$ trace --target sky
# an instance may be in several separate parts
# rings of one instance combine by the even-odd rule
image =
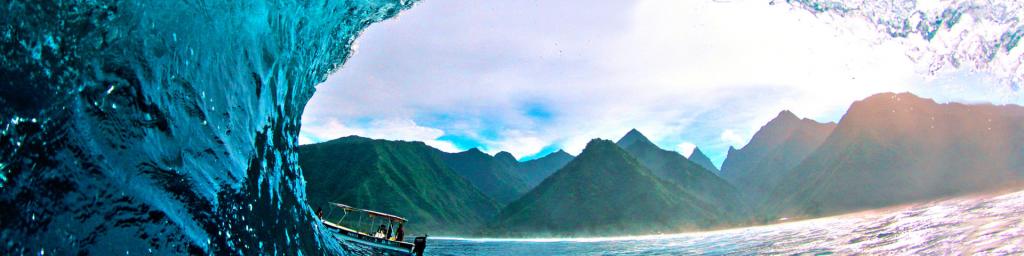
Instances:
[[[345,66],[319,86],[303,115],[300,145],[353,135],[384,139],[422,141],[443,151],[454,152],[476,147],[491,154],[504,150],[525,161],[561,149],[575,155],[593,138],[617,139],[635,127],[661,147],[688,155],[697,146],[720,167],[730,146],[742,148],[760,127],[784,110],[822,122],[837,122],[852,102],[880,92],[910,92],[941,101],[1019,103],[1021,98],[996,86],[977,88],[993,79],[987,74],[948,67],[937,73],[911,53],[915,46],[906,40],[881,40],[885,36],[869,25],[848,24],[787,5],[758,1],[498,1],[426,0],[394,19],[370,26],[357,41],[355,52]]]

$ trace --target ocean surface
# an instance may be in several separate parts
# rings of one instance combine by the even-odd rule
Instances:
[[[889,255],[1024,255],[1024,191],[1001,195],[965,197],[846,215],[780,224],[718,231],[630,237],[559,239],[487,239],[431,238],[426,251],[426,255],[696,255],[801,254],[805,255],[854,254]]]

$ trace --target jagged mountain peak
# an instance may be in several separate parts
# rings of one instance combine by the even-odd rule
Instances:
[[[710,171],[718,171],[718,169],[713,163],[708,156],[703,153],[699,148],[700,147],[695,147],[693,151],[688,159],[693,162]]]
[[[785,120],[787,119],[798,120],[801,119],[792,112],[793,111],[787,110],[782,110],[777,116],[774,120]]]
[[[634,157],[610,140],[595,139],[590,141],[580,155],[523,197],[508,205],[489,227],[488,231],[498,235],[546,234],[576,236],[619,234],[644,234],[664,232],[674,232],[686,227],[703,227],[727,223],[735,218],[734,213],[719,205],[704,200],[702,196],[683,189],[683,187],[657,177]]]
[[[648,138],[636,129],[634,128],[628,132],[614,144],[616,144],[621,147],[625,148],[630,146],[636,143],[642,143],[654,145]],[[592,144],[595,141],[591,141]],[[590,146],[588,142],[588,147]]]

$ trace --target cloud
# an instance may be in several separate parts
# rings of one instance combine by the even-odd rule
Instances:
[[[742,147],[746,142],[743,136],[740,135],[730,129],[722,132],[720,139],[725,143],[731,146],[738,148]]]
[[[677,152],[689,158],[697,146],[693,143],[689,142],[685,142],[678,144],[676,147]]]
[[[303,114],[303,141],[356,132],[398,139],[421,140],[450,149],[479,146],[487,152],[508,151],[521,158],[555,146],[577,155],[591,138],[617,139],[630,129],[636,127],[661,147],[673,149],[684,143],[698,144],[709,157],[720,164],[729,146],[742,147],[753,133],[784,108],[819,121],[837,121],[850,102],[883,91],[910,91],[931,97],[943,97],[943,92],[919,85],[916,65],[905,56],[905,45],[879,40],[870,26],[838,26],[818,20],[813,14],[784,5],[769,5],[761,1],[718,2],[712,1],[423,1],[397,19],[373,25],[359,39],[360,49],[341,70],[321,85]],[[330,119],[338,123],[337,131],[313,131],[330,128]]]
[[[487,145],[484,151],[490,154],[495,154],[501,151],[506,151],[519,158],[536,154],[549,145],[550,142],[527,132],[519,131],[506,131],[501,135],[499,140],[483,140],[483,144]]]

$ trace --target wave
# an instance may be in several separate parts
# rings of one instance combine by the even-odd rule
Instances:
[[[323,231],[305,202],[305,186],[295,150],[302,110],[317,85],[347,59],[355,37],[368,25],[388,18],[411,6],[413,1],[397,0],[332,1],[225,1],[17,1],[4,1],[0,26],[0,92],[0,217],[0,254],[91,254],[152,253],[161,254],[320,253],[344,251]]]
[[[992,75],[1005,92],[1019,95],[1024,78],[1024,50],[1020,46],[1024,31],[1024,2],[1015,0],[965,0],[943,1],[871,1],[849,0],[785,0],[792,6],[812,13],[820,19],[832,22],[841,27],[850,27],[858,25],[867,25],[888,38],[880,40],[896,40],[907,48],[907,57],[920,64],[927,66],[923,73],[932,76],[942,72],[956,71],[976,72]]]

